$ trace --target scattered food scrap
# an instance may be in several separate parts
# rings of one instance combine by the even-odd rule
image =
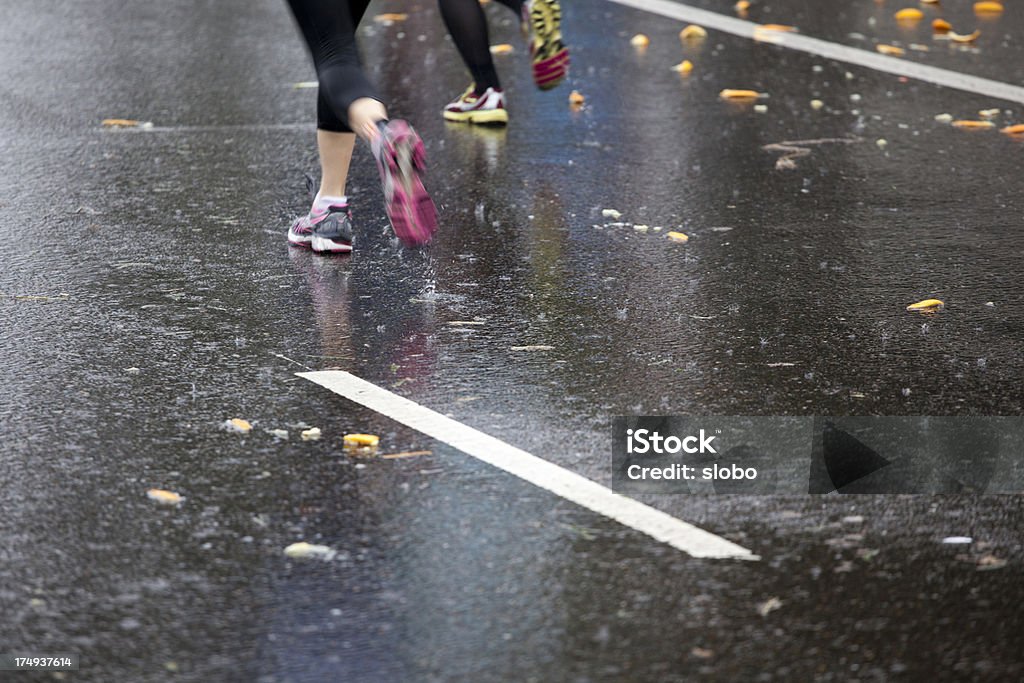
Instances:
[[[945,544],[961,545],[970,544],[973,542],[973,538],[964,536],[950,536],[942,539],[942,543]]]
[[[770,613],[779,609],[783,606],[783,602],[777,597],[772,597],[757,606],[757,611],[762,617],[766,617]]]
[[[691,73],[694,67],[690,60],[685,60],[671,67],[673,70],[685,75]]]
[[[1002,13],[1004,10],[1004,6],[999,2],[989,1],[975,2],[973,8],[976,14],[993,14]]]
[[[113,118],[110,118],[102,120],[101,125],[109,128],[152,128],[153,124],[150,122],[145,122],[133,119]]]
[[[318,81],[302,81],[294,84],[293,87],[295,89],[309,89],[318,88]]]
[[[266,432],[276,438],[283,439],[289,439],[289,431],[282,429],[270,429]]]
[[[617,219],[622,216],[621,212],[614,209],[602,209],[602,216],[608,218]]]
[[[631,38],[630,43],[633,47],[642,48],[647,47],[650,43],[650,39],[646,35],[642,34],[636,34]]]
[[[907,306],[906,311],[934,312],[943,309],[945,305],[943,301],[936,299],[926,299]]]
[[[317,559],[330,560],[336,555],[336,551],[328,546],[322,545],[311,544],[307,542],[299,542],[289,545],[284,549],[284,553],[287,557],[295,559]]]
[[[400,459],[424,456],[433,454],[431,450],[421,450],[417,451],[410,451],[380,455],[381,459]]]
[[[490,52],[494,55],[499,55],[510,54],[514,52],[514,47],[510,44],[496,44],[491,46],[490,47]]]
[[[810,101],[810,106],[814,111],[821,110],[824,106],[824,101],[817,99],[815,99]]]
[[[585,101],[585,97],[577,90],[573,90],[569,96],[569,103],[574,107],[581,107]]]
[[[246,434],[252,430],[252,425],[246,420],[238,418],[234,418],[225,421],[223,425],[225,429],[239,433]]]
[[[794,26],[778,24],[763,24],[758,27],[759,30],[792,33],[800,32],[798,28]]]
[[[723,89],[720,93],[720,97],[723,99],[756,99],[762,97],[763,95],[757,91],[745,89]]]
[[[302,431],[300,434],[301,439],[304,441],[308,441],[319,440],[322,435],[321,429],[314,427]]]
[[[978,571],[987,571],[1001,569],[1007,565],[1007,560],[999,558],[990,554],[985,554],[976,561]]]
[[[408,13],[383,13],[374,16],[374,21],[380,23],[388,24],[390,23],[404,21],[408,19]]]
[[[974,42],[981,34],[981,30],[976,30],[969,34],[959,34],[952,31],[949,31],[947,35],[953,41],[959,43],[967,43]]]
[[[680,243],[685,243],[689,241],[689,236],[684,233],[676,231],[671,231],[665,234],[669,240]]]
[[[1012,135],[1019,135],[1024,134],[1024,124],[1016,124],[1014,125],[1008,126],[1001,129],[1000,132],[1005,134]]]
[[[992,119],[997,117],[1000,113],[1000,109],[996,108],[981,110],[978,113],[981,118],[986,119]]]
[[[780,152],[784,155],[776,160],[775,169],[780,170],[791,170],[797,167],[796,160],[811,154],[811,147],[827,144],[851,144],[863,142],[863,138],[855,137],[847,137],[843,138],[826,138],[809,140],[787,141],[765,145],[761,149],[771,152]]]
[[[954,120],[953,116],[947,113],[943,113],[935,116],[934,120],[941,123],[950,123]]]
[[[901,56],[905,55],[905,49],[896,46],[885,44],[876,44],[876,49],[879,53],[891,56]]]
[[[742,14],[746,12],[750,9],[751,3],[747,0],[740,0],[734,4],[734,8],[738,13]]]
[[[952,30],[952,25],[947,21],[941,18],[936,18],[938,19],[933,20],[932,25],[933,30],[937,33],[947,33]]]
[[[681,40],[701,39],[707,37],[707,30],[700,26],[691,24],[685,27],[681,30],[679,35]]]
[[[981,129],[994,128],[995,124],[991,121],[985,120],[954,120],[951,125],[958,128],[971,129]]]
[[[379,436],[368,434],[346,434],[343,438],[343,444],[345,449],[375,449],[379,443]]]
[[[526,345],[524,346],[514,346],[510,347],[510,351],[517,352],[548,351],[552,350],[556,347],[548,345]]]
[[[924,15],[922,11],[916,8],[906,8],[898,11],[894,15],[897,21],[906,22],[915,22],[923,19]]]
[[[147,490],[147,497],[152,500],[162,505],[179,505],[183,499],[178,493],[166,490],[152,488]]]

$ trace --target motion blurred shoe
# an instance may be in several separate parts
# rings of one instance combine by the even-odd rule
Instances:
[[[568,48],[564,45],[560,29],[561,9],[557,0],[527,0],[523,6],[523,22],[528,30],[534,82],[542,90],[552,89],[562,82],[568,73],[570,60]]]
[[[347,205],[332,205],[321,211],[311,210],[309,214],[296,220],[288,231],[288,242],[295,246],[309,248],[321,254],[352,252],[352,226],[350,209]]]
[[[504,125],[508,123],[509,117],[506,109],[504,91],[493,88],[489,88],[480,94],[475,94],[475,86],[471,84],[467,90],[459,97],[447,105],[444,111],[445,120],[456,122],[465,122],[476,124]]]
[[[420,178],[425,169],[425,148],[421,139],[405,120],[378,121],[379,135],[373,140],[371,146],[380,172],[387,214],[397,237],[406,246],[417,246],[429,242],[437,228],[437,211]]]

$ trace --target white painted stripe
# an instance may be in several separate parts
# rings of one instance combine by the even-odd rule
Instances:
[[[761,559],[750,551],[729,541],[635,500],[616,493],[593,481],[506,443],[343,371],[315,371],[296,374],[426,435],[590,510],[617,521],[695,557],[706,558],[756,560]]]
[[[831,59],[909,78],[913,78],[938,85],[1013,102],[1024,103],[1024,87],[987,79],[880,54],[798,34],[764,30],[756,32],[758,40]],[[696,24],[738,36],[753,39],[759,24],[667,0],[607,0],[614,3],[669,18]]]

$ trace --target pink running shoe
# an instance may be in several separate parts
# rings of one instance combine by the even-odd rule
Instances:
[[[378,164],[388,217],[399,240],[407,246],[417,246],[429,242],[437,228],[437,212],[434,203],[426,191],[420,177],[425,170],[425,150],[423,142],[410,125],[404,119],[377,122],[381,134],[372,141],[372,150]]]
[[[352,234],[351,213],[347,205],[333,205],[321,211],[311,210],[309,214],[296,220],[288,231],[288,243],[294,246],[309,248],[320,254],[348,253],[352,251]]]

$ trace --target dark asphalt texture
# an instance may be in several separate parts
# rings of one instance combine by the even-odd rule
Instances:
[[[1021,143],[992,131],[959,131],[933,119],[1000,107],[1000,123],[1024,122],[1023,107],[886,75],[712,32],[701,46],[680,47],[679,23],[596,0],[565,3],[565,30],[574,53],[571,82],[548,94],[533,90],[525,48],[511,13],[492,6],[492,41],[517,47],[498,61],[513,116],[507,131],[445,125],[439,112],[468,81],[432,3],[376,2],[369,12],[409,12],[407,22],[363,24],[362,53],[396,115],[410,119],[426,140],[442,231],[427,251],[402,250],[390,235],[370,154],[358,149],[349,188],[356,218],[356,252],[349,258],[321,258],[286,247],[286,227],[306,207],[302,173],[315,171],[314,90],[293,88],[313,72],[281,0],[62,3],[43,0],[6,7],[0,27],[0,330],[0,652],[79,652],[81,669],[63,674],[5,673],[4,681],[1009,681],[1024,678],[1024,504],[1019,496],[647,496],[648,503],[748,547],[764,559],[756,563],[697,560],[504,474],[293,376],[299,369],[341,368],[602,483],[610,482],[610,419],[616,415],[1020,415],[1024,406]],[[771,0],[752,7],[751,19],[800,25],[805,33],[852,44],[898,39],[890,3],[857,0],[832,17],[796,0]],[[969,53],[936,48],[907,58],[1020,83],[1021,10],[1009,8]],[[383,452],[431,449],[429,456],[392,461],[345,456],[339,435],[354,431],[381,434]],[[863,142],[817,146],[791,170],[776,170],[767,143],[850,135]],[[332,562],[288,560],[282,548],[301,539],[338,549]],[[769,92],[767,113],[717,99],[723,87]],[[178,509],[158,508],[144,497],[151,486],[186,496]],[[946,300],[946,309],[932,317],[906,312],[905,305],[931,296]],[[153,130],[103,130],[108,116],[152,121]],[[220,429],[233,416],[256,425],[245,437]],[[686,80],[668,68],[685,56],[697,67]],[[300,441],[301,423],[323,429],[322,441]],[[588,98],[580,112],[567,107],[573,87]],[[635,32],[652,38],[642,54],[628,44]],[[968,2],[949,8],[970,31]],[[601,217],[607,207],[648,232]],[[691,235],[684,246],[663,239],[670,228]],[[943,537],[972,536],[970,546],[943,546]],[[731,1],[705,5],[732,14]]]

